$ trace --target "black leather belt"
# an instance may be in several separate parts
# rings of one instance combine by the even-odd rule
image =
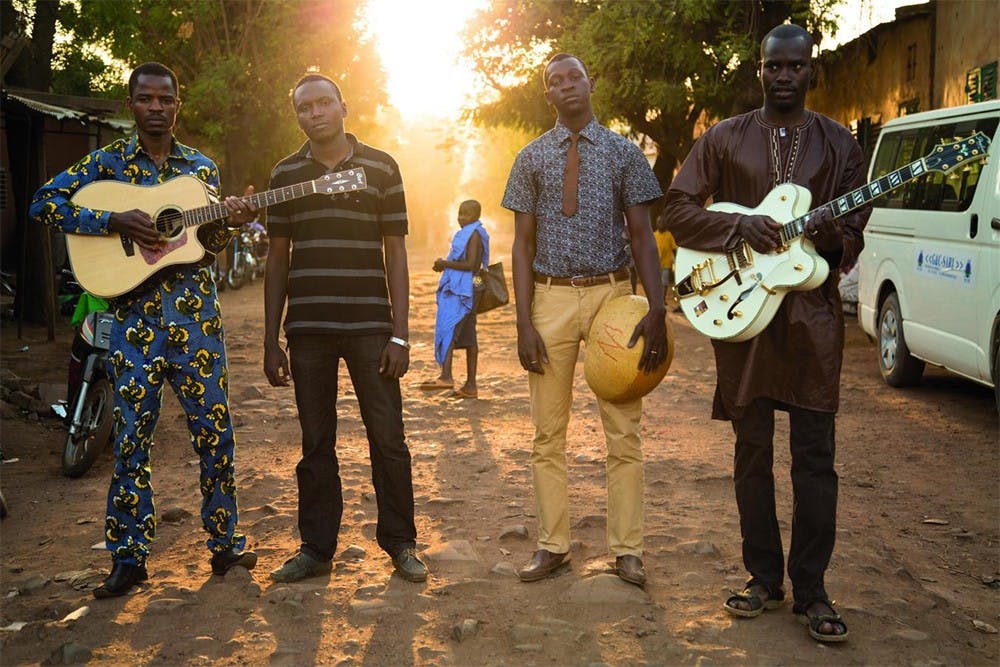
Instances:
[[[597,285],[610,283],[613,278],[616,282],[630,279],[630,271],[627,267],[611,273],[601,274],[590,276],[558,277],[549,276],[535,272],[534,275],[534,282],[541,284],[549,284],[558,286],[587,287]]]

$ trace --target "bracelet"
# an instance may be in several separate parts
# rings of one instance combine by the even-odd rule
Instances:
[[[389,342],[395,344],[404,348],[408,350],[411,348],[410,344],[407,340],[397,337],[393,336],[389,338]]]

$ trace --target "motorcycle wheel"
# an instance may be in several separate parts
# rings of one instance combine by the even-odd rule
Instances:
[[[100,378],[89,387],[81,415],[81,431],[75,437],[68,434],[62,459],[63,475],[73,478],[81,477],[94,463],[105,448],[110,439],[113,424],[112,407],[113,398],[111,385],[106,378]]]
[[[235,261],[241,265],[238,267],[232,267],[227,271],[226,278],[226,282],[228,287],[234,290],[240,289],[245,284],[247,277],[245,268],[243,266],[243,262],[237,260]]]

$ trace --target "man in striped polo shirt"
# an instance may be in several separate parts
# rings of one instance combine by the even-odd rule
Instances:
[[[344,129],[347,106],[336,83],[321,74],[308,74],[293,88],[292,101],[298,124],[309,140],[296,152],[280,161],[271,172],[271,190],[316,179],[328,173],[363,167],[367,178],[367,189],[333,196],[313,195],[272,206],[267,214],[270,243],[266,267],[264,369],[271,386],[287,386],[293,377],[301,430],[303,455],[296,468],[301,545],[297,554],[269,575],[273,580],[289,582],[329,573],[344,509],[336,449],[336,404],[339,363],[343,357],[349,371],[367,433],[378,509],[376,541],[391,557],[396,571],[408,581],[426,581],[427,569],[416,556],[411,460],[405,441],[399,380],[408,370],[408,272],[405,242],[407,219],[403,185],[397,164],[390,155],[361,143]],[[291,364],[279,342],[279,323],[287,302],[284,324]]]

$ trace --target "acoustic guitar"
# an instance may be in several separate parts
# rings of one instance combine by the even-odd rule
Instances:
[[[112,180],[98,180],[81,187],[70,200],[76,205],[97,210],[117,212],[139,209],[149,214],[166,244],[157,250],[145,249],[123,234],[113,232],[107,235],[66,234],[66,242],[72,270],[79,284],[90,293],[106,298],[118,296],[133,289],[158,271],[168,266],[196,263],[222,250],[229,241],[228,234],[222,247],[213,247],[199,228],[207,223],[225,219],[231,214],[227,207],[214,199],[207,185],[196,177],[184,175],[156,185],[138,185]],[[364,169],[358,168],[324,175],[314,180],[245,196],[244,200],[259,208],[315,194],[336,195],[366,189],[367,183]]]
[[[781,245],[776,251],[766,254],[756,252],[742,238],[727,252],[709,252],[679,247],[675,261],[677,283],[674,289],[683,312],[695,329],[711,338],[735,342],[745,341],[759,334],[770,322],[788,291],[811,290],[823,284],[830,271],[825,259],[818,254],[812,242],[803,236],[808,221],[824,208],[837,218],[931,171],[947,173],[963,165],[986,158],[991,139],[979,132],[961,141],[936,146],[929,154],[817,208],[810,210],[811,194],[805,187],[790,183],[779,184],[753,209],[722,201],[709,206],[707,210],[752,215],[765,215],[782,224],[780,231]]]

